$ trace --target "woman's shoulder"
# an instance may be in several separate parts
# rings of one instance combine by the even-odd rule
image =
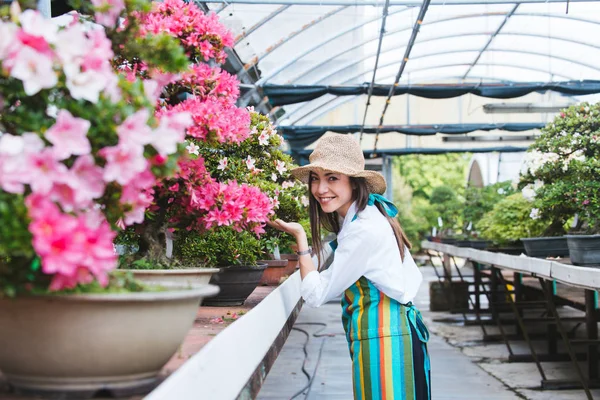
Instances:
[[[365,234],[373,235],[377,237],[388,234],[391,227],[388,221],[375,206],[371,206],[367,205],[364,210],[358,212],[356,219],[348,224],[348,233],[353,232],[359,232]]]

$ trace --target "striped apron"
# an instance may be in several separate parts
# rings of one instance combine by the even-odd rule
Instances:
[[[354,400],[431,400],[430,371],[430,361],[427,349],[429,333],[420,313],[410,302],[405,305],[389,297],[375,287],[368,279],[363,276],[345,291],[342,301],[342,321],[349,347],[353,371]],[[336,239],[330,243],[333,252],[337,247],[338,243]],[[391,204],[385,198],[378,196],[385,202]],[[356,214],[352,221],[356,220]]]
[[[342,299],[342,320],[348,342],[352,362],[354,399],[369,400],[431,400],[430,381],[430,362],[426,344],[429,338],[429,334],[420,313],[411,303],[404,305],[387,296],[376,288],[367,278],[361,277],[356,283],[346,290]]]

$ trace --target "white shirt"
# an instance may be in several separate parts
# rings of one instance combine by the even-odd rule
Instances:
[[[413,300],[422,281],[422,275],[409,252],[405,247],[404,261],[401,260],[397,242],[392,228],[387,220],[375,206],[367,206],[358,216],[356,220],[352,221],[356,212],[356,203],[353,203],[349,209],[337,238],[338,244],[332,264],[324,272],[312,271],[303,278],[301,285],[301,294],[308,306],[317,307],[337,297],[364,275],[374,286],[388,296],[403,304],[407,303]]]

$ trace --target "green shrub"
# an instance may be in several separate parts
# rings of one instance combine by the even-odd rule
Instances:
[[[521,193],[515,193],[498,202],[493,209],[484,215],[478,225],[481,231],[482,237],[490,240],[499,245],[504,245],[519,241],[520,238],[533,237],[541,236],[548,224],[546,220],[532,218],[532,203],[525,199]]]

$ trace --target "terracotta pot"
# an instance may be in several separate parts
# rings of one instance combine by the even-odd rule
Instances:
[[[122,271],[131,272],[135,279],[148,284],[167,285],[183,287],[198,285],[205,285],[209,283],[212,276],[220,271],[218,268],[190,268],[188,269],[162,269],[150,270],[128,269],[122,269]]]
[[[284,260],[261,260],[257,262],[262,263],[268,264],[259,283],[260,285],[275,286],[279,285],[281,279],[286,275],[285,272],[288,266],[288,260],[282,259]]]
[[[295,270],[299,268],[299,256],[296,254],[281,254],[281,259],[285,259],[288,260],[288,266],[286,270],[286,275],[291,275]]]
[[[34,296],[0,300],[0,369],[10,384],[21,390],[39,392],[58,392],[85,397],[99,390],[133,390],[146,387],[154,382],[162,367],[175,352],[191,327],[196,316],[198,304],[205,297],[217,294],[218,288],[209,284],[188,289],[171,289],[161,292],[122,293]]]

